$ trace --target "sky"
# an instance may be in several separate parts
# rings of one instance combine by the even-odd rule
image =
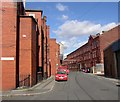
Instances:
[[[78,48],[87,42],[90,35],[94,35],[98,33],[101,33],[101,31],[106,31],[111,29],[118,25],[118,3],[116,2],[26,2],[26,9],[38,9],[43,10],[43,15],[47,16],[47,25],[50,25],[50,37],[52,38],[56,38],[57,42],[61,42],[64,46],[64,55],[66,55],[70,53]]]

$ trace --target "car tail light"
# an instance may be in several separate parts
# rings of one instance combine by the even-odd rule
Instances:
[[[67,77],[66,75],[65,77]]]

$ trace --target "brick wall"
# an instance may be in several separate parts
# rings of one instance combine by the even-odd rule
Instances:
[[[51,75],[51,71],[50,58],[50,26],[47,26],[47,65],[48,73],[48,77],[52,76]]]
[[[119,55],[120,57],[120,39],[116,41],[110,45],[106,48],[104,50],[104,64],[105,76],[110,77],[116,78],[120,78],[120,68],[119,67],[120,59]]]
[[[40,10],[26,10],[26,15],[29,16],[31,14],[33,14],[37,22],[38,30],[38,46],[39,44],[38,49],[39,53],[38,54],[38,67],[41,67],[42,65],[42,34],[41,30],[42,26],[41,28],[42,24],[42,11]]]
[[[110,77],[116,77],[115,70],[115,63],[114,58],[115,60],[114,52],[112,51],[112,47],[110,47],[106,49],[104,53],[104,57],[105,69],[105,76]]]
[[[120,30],[120,26],[118,26],[110,30],[103,33],[100,37],[100,46],[101,60],[103,64],[104,62],[103,58],[104,58],[103,54],[103,50],[108,46],[114,42],[114,41],[118,40],[119,35],[118,34],[118,27]]]
[[[51,70],[51,74],[54,75],[56,74],[56,70],[60,65],[60,55],[59,57],[60,53],[60,45],[56,43],[56,39],[50,39],[50,58]]]
[[[13,60],[9,59],[10,60],[2,60],[2,73],[5,73],[3,74],[2,75],[2,90],[8,90],[16,88],[16,43],[17,27],[17,3],[11,2],[12,3],[4,2],[2,4],[2,22],[3,20],[2,25],[2,43],[0,49],[2,49],[2,57],[8,57],[13,58]]]
[[[2,12],[2,21],[2,29],[4,33],[1,34],[3,34],[2,38],[1,47],[3,54],[2,52],[2,57],[9,57],[13,59],[6,60],[2,59],[2,68],[4,68],[2,71],[2,73],[4,73],[2,77],[3,90],[7,90],[12,89],[17,87],[19,83],[19,79],[21,80],[30,75],[30,84],[31,86],[35,84],[36,84],[36,75],[37,71],[40,71],[39,68],[39,67],[43,67],[41,70],[44,74],[44,72],[48,72],[50,77],[51,74],[49,62],[50,58],[50,52],[48,51],[50,46],[49,42],[50,37],[49,36],[49,27],[47,27],[46,22],[46,15],[42,20],[42,11],[40,10],[26,10],[26,14],[24,8],[24,7],[22,2],[15,3],[15,2],[12,3],[6,2],[3,3],[3,7],[4,8],[0,9]],[[34,17],[36,19],[33,19],[30,15]],[[20,17],[18,16],[21,15]],[[48,71],[49,69],[49,73]]]
[[[37,34],[38,35],[36,39],[37,43],[37,73],[38,71],[37,80],[40,81],[42,79],[43,75],[43,66],[44,64],[43,63],[44,59],[43,61],[44,56],[43,53],[44,55],[43,50],[44,46],[43,39],[44,41],[43,36],[44,35],[42,31],[42,10],[26,10],[26,15],[28,16],[32,15],[30,16],[34,15],[33,16],[37,22],[37,28],[36,26]]]
[[[0,3],[0,57],[1,59],[2,54],[2,50],[1,52],[2,48],[1,46],[2,44],[2,3]],[[0,90],[2,90],[2,61],[0,60]]]
[[[36,26],[35,22],[34,22],[32,17],[27,17],[23,16],[23,18],[21,15],[20,20],[20,53],[19,57],[20,55],[19,71],[20,76],[20,80],[23,80],[25,78],[29,75],[30,75],[30,86],[34,85],[36,82],[36,68],[37,66],[36,59],[37,61],[36,57],[37,59],[36,54]]]
[[[57,65],[59,68],[60,64],[60,45],[56,43],[56,51],[57,61]]]
[[[42,38],[43,42],[43,50],[42,48],[43,52],[43,68],[44,72],[43,70],[44,74],[44,78],[48,77],[47,76],[47,70],[48,72],[47,67],[47,29],[46,20],[46,16],[44,16],[42,20],[42,24],[43,34],[43,40]]]
[[[32,82],[32,85],[35,85],[36,84],[36,80],[37,78],[36,79],[37,67],[37,63],[38,65],[37,60],[38,60],[37,57],[37,50],[36,52],[37,48],[38,44],[37,46],[37,40],[36,27],[36,21],[35,23],[34,19],[32,19],[32,37],[31,41],[32,39],[32,44],[31,49],[32,47],[32,77],[31,75],[32,79],[31,78]]]
[[[56,57],[56,39],[50,39],[50,56],[51,70],[51,74],[54,75],[55,75],[56,71],[56,60],[57,62]]]

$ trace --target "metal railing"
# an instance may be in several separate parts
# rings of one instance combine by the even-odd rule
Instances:
[[[19,83],[19,87],[25,86],[28,87],[30,86],[30,75],[20,75],[19,79],[20,77]]]

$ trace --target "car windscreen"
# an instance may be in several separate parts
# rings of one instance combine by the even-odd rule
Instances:
[[[66,72],[64,71],[61,71],[57,72],[57,74],[66,74]]]

